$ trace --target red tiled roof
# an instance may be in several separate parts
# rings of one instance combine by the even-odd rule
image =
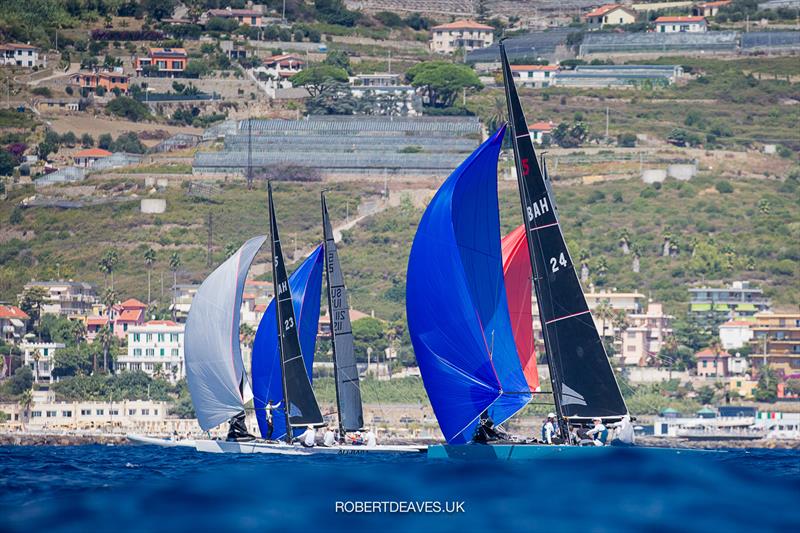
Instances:
[[[26,313],[19,308],[15,306],[11,305],[0,305],[0,318],[8,319],[12,319],[27,320],[30,318]]]
[[[708,2],[700,4],[700,7],[719,7],[731,4],[733,0],[720,0],[716,1]]]
[[[212,9],[208,11],[209,15],[213,17],[245,16],[254,16],[261,17],[262,13],[258,11],[254,10],[244,9]]]
[[[706,348],[694,354],[696,357],[707,358],[726,357],[730,357],[730,354],[726,351],[721,351],[717,355],[711,348]]]
[[[695,22],[706,22],[705,17],[701,16],[664,16],[656,18],[655,23],[672,23]]]
[[[529,125],[529,131],[551,131],[555,126],[553,122],[540,121]]]
[[[158,326],[156,325],[167,326],[178,326],[179,324],[171,320],[153,320],[145,323],[145,325]]]
[[[89,149],[85,149],[78,152],[72,157],[76,158],[80,158],[95,157],[93,158],[107,157],[112,155],[112,152],[103,149],[97,148],[91,148]]]
[[[613,10],[620,8],[624,9],[626,11],[630,12],[629,9],[619,4],[607,4],[597,8],[583,16],[587,18],[592,17],[599,17],[604,15]]]
[[[118,321],[129,322],[137,322],[141,321],[143,313],[143,309],[126,309],[121,313],[117,319]]]
[[[22,50],[34,50],[39,49],[35,46],[26,44],[10,43],[4,43],[0,45],[0,49],[15,50],[17,49]]]
[[[146,309],[147,305],[140,301],[134,298],[131,298],[119,304],[122,308],[127,309]]]
[[[107,318],[105,317],[88,317],[87,320],[87,326],[103,326],[107,324]]]
[[[556,65],[511,65],[512,72],[517,71],[556,71],[560,68]]]
[[[433,27],[432,30],[482,30],[493,31],[494,27],[476,22],[472,20],[461,20]]]

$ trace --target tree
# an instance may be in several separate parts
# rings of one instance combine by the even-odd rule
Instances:
[[[17,162],[11,154],[4,150],[0,150],[0,175],[7,176],[11,175],[13,171],[17,164]]]
[[[761,402],[774,403],[777,399],[777,386],[778,380],[773,370],[768,366],[764,366],[759,375],[758,384],[753,394],[755,400]]]
[[[137,134],[133,132],[125,132],[127,133],[120,134],[117,139],[113,144],[113,151],[131,153],[142,154],[146,152],[146,148],[139,138]]]
[[[551,134],[553,141],[563,148],[568,148],[579,147],[585,142],[588,137],[589,132],[588,127],[583,121],[577,121],[572,124],[565,122],[560,123]]]
[[[388,345],[383,325],[379,320],[369,317],[365,317],[353,322],[352,327],[354,339],[356,356],[359,361],[363,362],[367,360],[367,348],[372,348],[373,353],[383,351]]]
[[[117,299],[117,295],[113,289],[113,281],[112,283],[112,287],[106,290],[103,296],[103,302],[106,308],[108,321],[105,327],[109,328],[109,336],[103,336],[102,342],[103,348],[103,364],[104,370],[109,371],[108,362],[108,353],[114,338],[113,331],[110,329],[112,324],[112,313],[113,307]]]
[[[177,5],[177,0],[145,0],[142,4],[145,11],[149,17],[155,20],[160,21],[165,18],[171,17]]]
[[[73,340],[76,345],[80,344],[85,338],[86,334],[86,328],[85,323],[79,319],[70,320],[70,332]]]
[[[99,343],[103,350],[103,356],[107,364],[108,353],[116,338],[112,330],[109,322],[98,331],[95,341]],[[92,371],[93,373],[97,371],[97,358],[98,354],[96,350],[92,350]]]
[[[18,396],[31,389],[34,382],[33,371],[27,366],[21,366],[15,370],[14,375],[8,379],[7,383],[8,391],[13,395]]]
[[[330,65],[344,70],[348,75],[352,75],[353,72],[351,66],[349,55],[345,50],[333,50],[328,52],[323,64]]]
[[[306,88],[312,97],[319,94],[333,83],[337,82],[347,82],[348,78],[347,71],[341,68],[330,65],[324,64],[305,69],[299,72],[290,78],[291,83],[295,86],[301,86]]]
[[[101,149],[108,150],[112,147],[113,143],[113,137],[108,133],[104,133],[99,136],[97,146]]]
[[[151,274],[154,263],[156,259],[156,252],[152,248],[148,248],[144,253],[143,257],[145,265],[147,270],[148,282],[147,303],[150,304],[152,300],[151,297]]]
[[[20,309],[24,311],[31,319],[34,324],[38,324],[41,316],[41,312],[44,301],[48,296],[48,292],[44,287],[38,286],[33,286],[25,289],[20,297]]]
[[[85,148],[90,148],[94,146],[94,139],[91,134],[88,133],[84,133],[81,137],[81,145]]]
[[[33,392],[31,388],[32,382],[25,390],[20,393],[19,403],[20,407],[23,412],[23,430],[24,428],[24,424],[29,420],[30,416],[30,409],[33,403]],[[28,369],[29,373],[31,371]]]
[[[209,73],[209,69],[205,61],[192,59],[193,60],[188,61],[186,68],[184,70],[184,75],[189,78],[199,78]]]
[[[32,357],[34,361],[34,382],[38,384],[39,374],[39,362],[42,356],[42,355],[39,349],[35,349],[32,354]]]
[[[109,113],[122,117],[134,122],[144,120],[150,117],[149,111],[146,105],[132,98],[125,96],[117,96],[107,104],[106,109]]]
[[[240,340],[242,344],[251,348],[253,347],[256,332],[252,326],[248,324],[242,323],[239,329]]]
[[[172,312],[172,316],[173,322],[176,318],[176,313],[175,302],[177,286],[177,272],[181,265],[181,260],[177,250],[171,254],[169,262],[169,267],[173,274],[173,293]]]
[[[437,60],[418,63],[407,71],[406,76],[411,85],[422,89],[425,97],[430,105],[434,107],[445,108],[452,106],[460,92],[469,89],[479,90],[483,87],[477,75],[468,65],[458,64]]]
[[[52,375],[55,377],[67,377],[81,375],[90,375],[93,369],[92,361],[94,356],[96,360],[97,344],[91,345],[83,343],[73,347],[67,347],[57,351],[54,356]]]
[[[349,84],[342,82],[333,82],[326,86],[317,94],[306,99],[306,109],[310,115],[353,115],[359,107],[359,103],[353,96]]]
[[[612,335],[613,333],[613,320],[615,316],[614,310],[611,305],[609,300],[606,299],[599,302],[593,311],[593,316],[600,320],[602,325],[602,336],[606,337],[607,322],[612,322]]]

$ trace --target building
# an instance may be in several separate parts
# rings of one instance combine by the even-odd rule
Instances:
[[[555,81],[558,86],[571,87],[636,87],[646,83],[666,86],[674,83],[685,73],[680,65],[577,65],[573,70],[560,70],[557,74]]]
[[[748,345],[753,336],[752,326],[756,323],[754,321],[736,320],[731,320],[724,323],[719,326],[719,337],[723,348],[727,350],[732,350],[743,347]]]
[[[172,287],[172,300],[173,302],[170,307],[170,310],[175,312],[174,317],[180,322],[185,322],[194,297],[200,286],[199,284],[179,284]]]
[[[113,332],[119,338],[126,338],[128,329],[135,326],[140,326],[144,324],[146,317],[147,305],[133,298],[131,298],[119,304],[114,305],[112,308]]]
[[[147,57],[137,57],[135,63],[137,75],[149,75],[154,74],[160,76],[174,77],[182,75],[188,63],[188,57],[185,48],[150,48]]]
[[[117,89],[123,93],[127,93],[129,85],[129,76],[125,75],[120,68],[118,71],[82,71],[71,76],[70,81],[78,86],[81,90],[86,90],[92,92],[96,92],[98,88],[102,87],[105,91],[110,92]]]
[[[256,27],[262,27],[264,24],[261,11],[249,9],[234,9],[230,7],[223,9],[210,9],[205,15],[205,22],[212,18],[232,19],[237,21],[241,25]]]
[[[76,166],[87,168],[92,167],[97,160],[111,156],[113,152],[98,148],[88,148],[79,151],[73,155],[73,158]]]
[[[460,20],[454,22],[433,27],[431,31],[430,47],[433,52],[445,54],[451,54],[461,49],[469,51],[490,46],[494,39],[494,27],[469,20]]]
[[[103,316],[88,316],[85,320],[86,334],[86,338],[87,342],[93,342],[99,333],[102,328],[105,327],[108,322],[108,318]]]
[[[544,143],[547,138],[548,142],[552,132],[556,125],[551,121],[539,121],[533,123],[528,126],[531,137],[534,142],[540,145]]]
[[[24,286],[24,290],[28,290],[34,287],[42,288],[46,294],[40,311],[44,314],[60,314],[66,316],[85,316],[91,313],[93,306],[98,300],[94,287],[88,283],[77,282],[71,281],[32,281]]]
[[[220,41],[220,47],[223,52],[230,59],[235,60],[242,59],[246,59],[247,55],[247,51],[245,47],[237,44],[232,41],[228,40]]]
[[[705,18],[701,16],[662,16],[655,19],[656,32],[661,33],[699,33],[707,31],[707,22]]]
[[[63,112],[80,111],[80,102],[78,99],[60,98],[56,98],[54,99],[47,99],[37,100],[35,104],[38,111],[43,112]]]
[[[595,9],[583,16],[589,29],[600,29],[609,25],[616,25],[631,24],[636,21],[636,12],[632,9],[619,4],[606,4]]]
[[[646,366],[656,360],[666,338],[672,335],[671,322],[674,317],[663,312],[662,304],[650,302],[645,313],[633,313],[628,315],[629,325],[622,336],[622,344],[621,351],[624,364],[629,365]]]
[[[52,382],[53,378],[52,374],[54,357],[56,352],[66,347],[63,343],[27,342],[23,342],[20,346],[23,356],[23,364],[32,369],[35,382]]]
[[[30,68],[40,66],[39,59],[39,49],[28,44],[8,43],[0,44],[0,65],[7,66],[16,66]],[[46,62],[41,66],[46,66]]]
[[[707,378],[712,377],[716,378],[729,376],[729,364],[730,354],[724,350],[716,352],[709,348],[707,348],[695,354],[697,365],[697,376]]]
[[[144,325],[127,328],[127,354],[118,357],[116,368],[120,371],[142,371],[151,376],[161,375],[174,383],[186,376],[184,361],[184,325],[168,320],[147,321]]]
[[[306,61],[299,56],[294,54],[282,54],[266,58],[262,61],[262,65],[252,70],[252,74],[255,76],[259,83],[271,97],[275,98],[279,89],[292,89],[293,85],[289,79],[290,78],[301,71],[306,67]]]
[[[0,304],[0,339],[7,344],[18,344],[23,338],[27,331],[27,321],[31,318],[26,313],[16,306],[5,304]]]
[[[769,300],[764,297],[761,289],[752,286],[746,281],[735,281],[729,287],[717,288],[711,287],[689,288],[690,302],[689,313],[692,319],[700,323],[715,327],[725,321],[751,317],[757,313],[768,310],[770,306]]]
[[[750,368],[749,358],[737,352],[731,356],[728,363],[728,371],[733,376],[743,376],[747,375]]]
[[[376,108],[373,113],[377,115],[410,116],[422,115],[422,101],[413,86],[402,84],[400,75],[388,73],[358,75],[350,78],[351,94],[356,98],[362,98],[366,96],[374,96]]]
[[[268,305],[273,297],[273,283],[265,281],[247,280],[245,284],[242,301],[242,307],[240,313],[240,323],[249,325],[256,330]]]
[[[762,368],[766,364],[775,371],[784,376],[794,375],[800,373],[800,312],[769,313],[763,312],[755,315],[755,323],[752,327],[753,338],[750,342],[753,349],[750,358],[754,369]]]
[[[716,16],[720,8],[731,4],[733,0],[717,0],[719,1],[714,1],[695,4],[692,8],[692,15],[708,18]]]
[[[738,395],[740,398],[747,399],[752,399],[754,391],[758,386],[758,381],[749,378],[743,375],[737,374],[731,377],[727,385],[727,390]]]
[[[544,88],[549,87],[555,84],[555,79],[560,68],[555,65],[511,65],[512,76],[525,86],[540,88]]]
[[[646,296],[639,293],[631,293],[608,291],[603,291],[595,292],[592,286],[589,292],[585,293],[587,304],[592,313],[596,328],[601,335],[610,336],[614,336],[615,332],[615,328],[612,320],[599,318],[594,311],[601,302],[608,304],[613,311],[621,311],[626,314],[642,312],[642,302]]]

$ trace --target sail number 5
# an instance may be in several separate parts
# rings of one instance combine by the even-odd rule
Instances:
[[[522,159],[521,160],[521,164],[524,177],[525,176],[529,175],[530,169],[529,162],[528,158],[524,158]]]
[[[551,271],[554,273],[560,269],[559,266],[566,267],[568,263],[563,252],[557,257],[559,258],[553,257],[550,258]]]

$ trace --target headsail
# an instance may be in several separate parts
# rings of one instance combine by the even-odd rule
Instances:
[[[612,418],[627,415],[627,410],[602,343],[593,321],[564,239],[551,197],[539,166],[513,79],[504,46],[500,46],[507,100],[523,214],[528,232],[528,240],[530,255],[556,404],[560,416],[577,418],[598,416]]]
[[[246,375],[242,359],[239,335],[240,311],[245,280],[250,264],[267,237],[261,236],[251,239],[206,278],[194,297],[185,328],[185,360],[188,386],[199,423],[203,430],[208,430],[228,420],[244,410],[243,391],[248,388]]]
[[[515,346],[509,318],[502,268],[497,187],[497,161],[505,127],[485,142],[453,172],[440,188],[422,216],[410,253],[407,280],[407,306],[408,326],[425,387],[445,438],[452,444],[471,440],[481,413],[488,409],[494,421],[500,424],[528,403],[530,397]]]
[[[531,391],[537,391],[540,385],[534,350],[534,344],[532,322],[532,277],[524,223],[513,230],[502,239],[502,247],[504,278],[510,318],[518,354],[525,378]]]
[[[271,182],[268,186],[269,194],[269,207],[272,243],[273,271],[273,279],[275,291],[277,327],[283,375],[283,382],[285,403],[283,407],[287,426],[322,425],[323,419],[311,385],[303,358],[298,332],[298,326],[295,314],[279,236],[272,195]]]
[[[358,370],[356,364],[352,330],[349,315],[349,305],[347,293],[327,209],[325,195],[321,194],[325,255],[327,289],[334,361],[337,399],[340,427],[341,431],[356,431],[364,426]]]
[[[273,413],[273,430],[271,438],[280,439],[286,435],[282,374],[276,320],[276,307],[274,298],[269,304],[259,324],[254,341],[251,376],[253,384],[254,406],[260,432],[263,438],[268,438],[267,422],[265,409],[268,402],[272,400],[273,405],[280,405]],[[323,258],[323,250],[320,244],[289,277],[289,283],[295,315],[299,324],[299,336],[305,367],[310,381],[316,345],[320,312]]]

